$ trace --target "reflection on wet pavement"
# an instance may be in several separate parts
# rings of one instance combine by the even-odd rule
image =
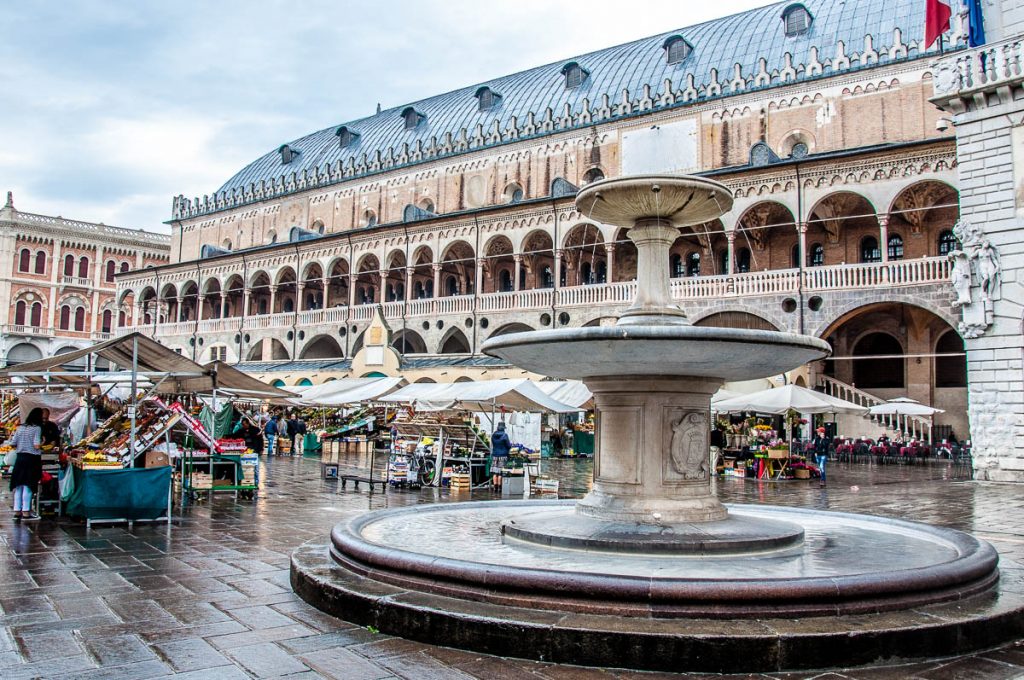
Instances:
[[[308,677],[347,678],[660,678],[666,675],[579,668],[495,657],[423,644],[377,634],[324,615],[298,599],[289,589],[289,552],[307,540],[326,542],[331,525],[371,509],[495,498],[482,492],[452,494],[445,490],[373,493],[319,478],[319,459],[278,458],[262,460],[264,487],[256,500],[244,501],[225,493],[185,509],[176,525],[98,526],[89,531],[74,522],[14,524],[5,510],[0,517],[0,678],[144,678],[174,675],[185,678]],[[730,478],[717,483],[724,502],[780,505],[859,512],[932,523],[968,531],[990,541],[999,550],[1005,580],[1024,585],[1024,530],[1019,526],[1024,497],[1019,486],[968,481],[946,463],[911,466],[831,465],[827,490],[807,481],[769,482]],[[894,667],[753,677],[822,678],[1016,678],[1024,676],[1024,647],[1012,646],[969,657]],[[577,497],[588,490],[593,468],[590,460],[545,460],[543,471],[560,480],[562,497]],[[345,468],[366,474],[369,460],[354,454],[341,460]],[[6,509],[12,500],[4,484],[0,493]],[[379,456],[374,465],[377,477],[385,466]]]

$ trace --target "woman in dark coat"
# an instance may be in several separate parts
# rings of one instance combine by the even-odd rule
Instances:
[[[42,427],[43,421],[41,408],[36,408],[31,411],[23,424],[16,429],[9,443],[17,453],[17,457],[10,480],[10,490],[14,492],[14,518],[16,522],[24,519],[29,521],[38,520],[39,516],[31,512],[32,494],[39,484],[42,474],[41,455]]]

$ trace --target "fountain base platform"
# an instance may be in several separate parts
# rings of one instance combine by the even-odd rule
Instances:
[[[501,524],[559,524],[574,516],[572,501],[519,502],[476,502],[373,512],[334,527],[330,545],[308,543],[293,554],[291,570],[292,587],[307,602],[342,619],[415,640],[479,652],[573,664],[655,670],[722,672],[756,672],[854,666],[963,654],[1024,637],[1024,587],[999,581],[998,556],[990,545],[961,532],[914,523],[858,515],[761,506],[729,506],[730,517],[801,527],[804,541],[747,554],[632,553],[542,545],[500,535]]]

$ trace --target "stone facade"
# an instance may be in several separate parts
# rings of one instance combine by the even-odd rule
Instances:
[[[968,273],[970,304],[963,306],[969,377],[970,425],[975,444],[974,455],[978,478],[1000,481],[1024,481],[1024,286],[1024,245],[1021,235],[1024,224],[1024,6],[1013,0],[985,4],[988,44],[938,63],[933,101],[951,114],[956,133],[961,195],[961,216],[967,226],[979,229],[981,238],[990,242],[998,254],[1002,283],[991,297],[981,289],[984,279],[977,258]]]
[[[116,299],[116,277],[130,271],[167,265],[169,258],[170,237],[166,235],[22,212],[15,208],[12,195],[8,192],[6,203],[0,211],[0,327],[0,355],[6,365],[45,357],[109,338],[116,327],[134,323],[130,310],[119,310]]]
[[[759,69],[712,69],[605,95],[591,95],[524,114],[431,136],[438,115],[427,116],[423,133],[404,131],[398,112],[371,117],[375,125],[395,125],[394,136],[341,160],[312,164],[309,159],[334,155],[352,131],[372,132],[365,120],[307,136],[257,160],[212,196],[174,200],[172,219],[173,263],[119,280],[119,304],[144,324],[130,325],[201,361],[222,357],[289,385],[354,374],[375,312],[386,322],[402,373],[413,379],[480,379],[515,371],[478,362],[481,342],[501,333],[549,327],[597,325],[614,319],[633,297],[637,253],[625,232],[596,222],[572,203],[577,188],[601,178],[655,168],[704,174],[729,186],[735,206],[719,220],[684,231],[671,250],[672,297],[695,323],[772,328],[815,334],[845,348],[840,360],[805,370],[802,380],[850,379],[865,350],[848,322],[869,313],[903,360],[897,388],[925,402],[955,405],[936,421],[966,434],[965,398],[947,395],[939,384],[936,353],[956,336],[947,253],[956,243],[951,230],[958,217],[957,162],[953,140],[940,124],[943,113],[931,103],[933,54],[924,54],[916,23],[831,44],[785,40],[794,51],[761,59]],[[822,15],[836,3],[820,0],[811,9]],[[671,158],[658,159],[661,148],[671,148]],[[589,54],[583,64],[601,63]]]

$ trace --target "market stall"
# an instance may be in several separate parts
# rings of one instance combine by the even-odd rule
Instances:
[[[110,380],[106,372],[92,369],[100,359],[122,368],[131,368],[127,376],[129,396],[108,419],[85,436],[68,450],[67,482],[62,493],[68,513],[83,516],[88,522],[101,521],[170,519],[172,464],[177,459],[183,478],[183,489],[197,488],[190,482],[194,478],[197,450],[204,451],[209,460],[223,453],[224,445],[210,435],[191,411],[201,408],[197,397],[207,394],[213,399],[293,396],[288,392],[274,388],[221,363],[204,367],[139,334],[132,334],[85,348],[0,371],[0,382],[23,389],[38,388],[72,390],[83,397],[90,412],[94,408],[95,389]],[[167,402],[162,397],[179,397],[178,401]],[[124,384],[125,375],[113,380]]]
[[[440,384],[433,383],[409,385],[381,399],[385,403],[403,404],[407,407],[395,423],[396,436],[395,447],[389,465],[389,478],[400,484],[418,483],[441,486],[446,483],[455,488],[485,486],[492,477],[490,466],[490,434],[499,412],[514,411],[529,413],[561,413],[576,412],[578,407],[565,404],[550,397],[532,381],[524,379],[498,380]],[[524,473],[521,461],[529,456],[510,456],[508,475],[522,478]]]
[[[335,454],[356,448],[369,446],[371,439],[385,435],[388,431],[387,424],[394,418],[395,410],[378,404],[378,400],[405,385],[406,379],[399,377],[377,377],[373,378],[351,378],[335,380],[307,388],[297,397],[287,401],[292,404],[301,407],[300,413],[307,425],[308,432],[304,441],[304,451],[311,452],[323,450]]]
[[[712,401],[711,408],[718,414],[738,413],[755,414],[737,423],[721,423],[729,450],[745,449],[753,455],[753,475],[748,467],[730,463],[729,455],[723,456],[723,470],[727,475],[752,476],[762,479],[809,478],[817,474],[817,468],[807,461],[802,450],[784,437],[771,422],[758,418],[756,414],[784,416],[785,432],[792,432],[793,420],[803,414],[867,413],[867,408],[812,390],[791,384],[781,387]]]

